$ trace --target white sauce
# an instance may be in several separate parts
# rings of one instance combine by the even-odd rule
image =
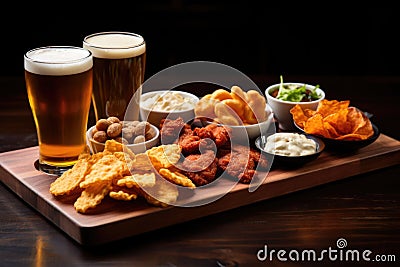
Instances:
[[[307,138],[305,135],[296,133],[276,133],[269,136],[268,135],[266,144],[264,150],[269,153],[277,155],[290,156],[300,156],[312,154],[316,152],[317,146],[316,142],[312,140]]]
[[[195,105],[195,99],[188,97],[186,97],[176,92],[169,91],[161,95],[155,95],[146,99],[142,101],[141,105],[146,108],[156,111],[166,112],[181,111],[193,109]]]

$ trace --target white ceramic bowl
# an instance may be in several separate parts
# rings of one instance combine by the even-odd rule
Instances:
[[[153,138],[143,143],[133,144],[128,144],[127,146],[130,150],[136,154],[142,153],[151,148],[152,147],[156,146],[159,142],[159,128],[151,124],[150,126],[152,127],[156,134]],[[90,148],[92,153],[96,153],[104,151],[105,145],[106,144],[95,141],[92,137],[92,133],[96,126],[94,125],[87,130],[86,136],[87,142]]]
[[[182,91],[168,90],[161,90],[157,91],[153,91],[141,94],[140,107],[140,117],[142,121],[147,121],[150,123],[159,127],[160,123],[162,119],[166,118],[174,120],[180,117],[186,122],[187,122],[195,118],[195,114],[194,109],[195,105],[199,100],[199,98],[193,94],[186,92]],[[191,100],[193,104],[193,107],[183,110],[177,110],[172,107],[170,111],[161,111],[152,109],[145,106],[142,104],[149,99],[157,96],[161,96],[169,92],[173,92]]]
[[[318,100],[307,102],[293,102],[285,101],[275,98],[270,94],[278,88],[279,88],[280,84],[275,84],[268,87],[265,91],[267,102],[272,109],[273,113],[279,124],[279,128],[282,130],[287,130],[289,131],[296,130],[293,120],[292,115],[289,110],[297,104],[301,105],[302,109],[307,109],[316,110],[318,106],[319,102],[325,98],[325,92],[321,89],[317,87],[316,92],[321,96]],[[305,85],[307,89],[314,89],[316,86],[302,83],[286,82],[282,85],[294,85],[301,86]]]

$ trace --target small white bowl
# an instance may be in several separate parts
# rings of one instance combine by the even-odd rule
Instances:
[[[141,95],[140,106],[140,117],[142,121],[147,121],[150,123],[159,127],[161,120],[166,118],[174,120],[180,117],[182,118],[184,122],[189,122],[195,118],[195,114],[194,109],[196,104],[199,100],[199,98],[193,94],[186,92],[182,91],[168,90],[160,90],[158,91],[153,91],[145,93]],[[172,107],[172,111],[161,111],[152,109],[144,106],[143,103],[150,98],[157,96],[161,96],[167,93],[167,92],[171,92],[179,94],[185,98],[189,98],[193,103],[193,107],[183,110],[175,110]]]
[[[296,130],[293,120],[292,115],[289,110],[297,104],[301,105],[302,109],[307,109],[316,110],[318,106],[319,102],[325,98],[325,92],[321,89],[317,87],[316,91],[321,97],[317,100],[312,101],[308,102],[295,102],[285,101],[275,98],[270,94],[278,88],[279,88],[280,84],[275,84],[268,87],[265,91],[267,102],[270,106],[279,124],[279,128],[282,130]],[[302,83],[286,82],[282,85],[294,85],[301,86],[305,85],[307,89],[314,89],[316,86]]]
[[[155,126],[151,124],[149,125],[152,127],[156,134],[153,138],[142,143],[134,144],[128,144],[126,145],[130,150],[136,154],[143,153],[147,150],[157,145],[159,141],[159,133],[160,135],[159,129]],[[87,130],[86,135],[87,142],[90,148],[92,153],[96,153],[104,151],[105,145],[106,144],[95,141],[92,137],[92,133],[96,126],[94,125]]]

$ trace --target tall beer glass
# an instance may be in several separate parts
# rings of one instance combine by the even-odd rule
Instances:
[[[121,120],[138,120],[139,116],[139,106],[142,84],[144,80],[146,57],[146,45],[143,37],[135,33],[113,31],[96,33],[86,36],[83,41],[83,47],[91,51],[93,55],[93,94],[92,99],[96,120],[113,116],[117,117]],[[129,105],[130,110],[127,109]],[[130,101],[133,101],[130,105]]]
[[[86,133],[92,93],[92,72],[93,60],[91,52],[80,47],[62,46],[49,46],[34,49],[29,51],[24,55],[25,81],[30,105],[33,115],[37,132],[39,147],[39,153],[38,168],[44,172],[59,175],[72,166],[86,147]]]

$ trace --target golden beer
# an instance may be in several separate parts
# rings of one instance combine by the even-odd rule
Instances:
[[[84,150],[86,145],[86,133],[92,93],[92,56],[90,51],[77,47],[53,47],[37,48],[25,53],[25,79],[28,96],[37,131],[39,146],[39,162],[41,170],[58,174],[57,169],[61,172],[73,165]]]
[[[142,36],[136,34],[124,32],[100,32],[85,37],[83,43],[83,47],[91,51],[93,55],[93,94],[92,99],[96,120],[113,116],[117,117],[121,120],[138,120],[139,114],[139,104],[141,92],[141,88],[144,78],[146,59],[146,47],[145,42]],[[133,105],[128,105],[131,101],[135,101]],[[126,109],[130,106],[130,110]]]

